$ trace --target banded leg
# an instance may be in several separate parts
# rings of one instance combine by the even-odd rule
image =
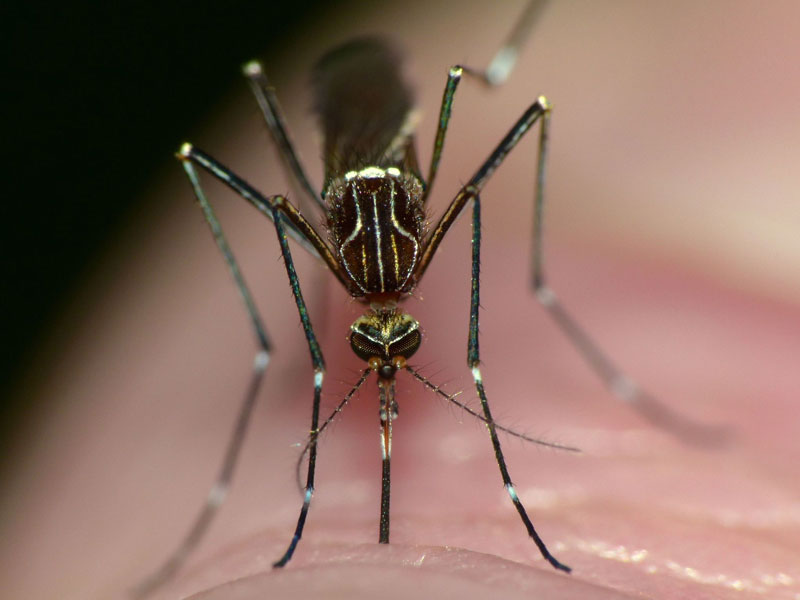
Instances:
[[[452,202],[427,240],[415,274],[417,281],[421,279],[440,243],[471,197],[466,191],[470,186],[478,192],[522,137],[537,121],[541,119],[534,199],[534,213],[532,262],[533,266],[533,285],[536,297],[569,340],[615,396],[630,406],[649,421],[686,442],[702,445],[716,445],[728,439],[730,434],[727,428],[711,426],[695,422],[670,409],[653,396],[639,388],[636,383],[619,370],[563,307],[552,289],[545,284],[542,245],[544,194],[551,105],[542,95],[521,117]]]
[[[464,70],[462,66],[455,66],[450,68],[447,81],[442,99],[431,161],[429,168],[422,201],[425,203],[432,190],[443,151],[445,138],[449,123],[452,111],[452,106],[456,90],[463,74]]]
[[[308,199],[320,209],[324,211],[325,207],[318,192],[313,187],[295,151],[287,130],[280,105],[272,87],[263,71],[261,64],[257,61],[249,61],[242,69],[245,76],[246,76],[272,136],[288,169],[293,175]]]
[[[229,439],[220,469],[203,506],[183,540],[159,569],[137,585],[132,594],[132,598],[144,598],[168,580],[177,572],[194,549],[204,537],[218,510],[226,498],[245,437],[261,383],[269,363],[271,345],[259,313],[219,221],[201,186],[193,165],[184,159],[183,165],[210,229],[244,303],[260,349],[255,356],[251,378],[237,417],[234,429]]]
[[[215,159],[187,142],[180,150],[178,156],[181,160],[190,161],[200,166],[231,189],[274,222],[274,209],[278,210],[284,218],[281,228],[287,227],[290,235],[313,256],[320,258],[347,290],[349,288],[341,267],[333,253],[315,229],[289,201],[282,197],[274,197],[281,199],[273,205],[272,201]]]
[[[373,370],[367,367],[362,373],[359,379],[322,424],[318,427],[316,436],[313,437],[317,439],[323,432],[344,409],[354,395],[360,388]],[[301,470],[304,458],[309,451],[312,443],[310,436],[299,456],[295,467],[297,484],[302,493],[304,486],[301,480]]]
[[[490,86],[498,86],[504,83],[511,74],[519,52],[533,29],[542,11],[547,4],[547,0],[531,0],[519,18],[504,44],[497,52],[485,71],[481,71],[458,65],[450,68],[441,104],[434,145],[423,197],[423,203],[427,201],[433,187],[442,155],[456,90],[463,74],[467,74]]]
[[[287,202],[282,196],[274,196],[268,199],[273,216],[273,220],[290,284],[311,356],[314,373],[314,388],[310,437],[309,460],[303,502],[294,534],[286,551],[280,559],[273,563],[273,567],[284,567],[292,557],[298,543],[301,538],[314,489],[314,481],[319,430],[319,418],[322,386],[325,370],[325,364],[321,349],[315,336],[302,294],[283,224],[284,214],[281,207]]]
[[[498,86],[503,84],[509,77],[515,65],[520,51],[541,15],[549,0],[531,0],[523,11],[502,47],[498,50],[485,71],[478,71],[467,69],[469,73],[477,77],[489,86]]]
[[[208,155],[186,143],[181,150],[180,155],[187,164],[195,163],[203,167],[231,188],[261,211],[267,213],[273,222],[279,242],[291,289],[299,314],[310,353],[314,372],[314,392],[309,443],[309,458],[303,503],[293,537],[285,553],[273,566],[282,567],[290,560],[301,537],[314,489],[314,479],[317,447],[316,443],[319,433],[319,415],[321,392],[325,369],[324,359],[312,327],[305,302],[303,298],[288,242],[285,225],[293,225],[318,252],[336,275],[342,280],[341,273],[330,251],[313,228],[286,199],[281,196],[265,197],[240,178]]]
[[[520,140],[542,116],[548,114],[551,106],[545,97],[541,96],[522,115],[490,155],[477,170],[467,185],[463,187],[449,206],[426,241],[414,275],[417,281],[421,280],[435,253],[449,229],[457,219],[468,202],[477,195],[490,177]]]
[[[468,347],[468,361],[476,387],[493,447],[503,483],[529,535],[534,541],[543,557],[555,568],[567,572],[571,571],[570,567],[558,561],[549,551],[536,530],[515,490],[508,471],[497,433],[497,428],[491,414],[480,369],[479,334],[480,276],[480,247],[481,235],[480,202],[479,194],[475,191],[473,203],[472,240],[472,266],[470,312]]]
[[[387,381],[379,378],[379,387],[381,431],[382,465],[380,517],[379,524],[379,543],[389,544],[390,518],[390,502],[391,480],[390,474],[391,462],[392,432],[392,421],[396,417],[395,390],[395,379]]]
[[[547,150],[549,132],[550,110],[548,105],[541,122],[534,199],[534,212],[532,258],[532,285],[537,299],[586,362],[616,397],[631,407],[652,424],[669,432],[685,442],[701,445],[715,445],[723,442],[730,436],[726,427],[711,426],[696,422],[672,410],[640,387],[615,365],[606,354],[564,308],[555,293],[546,283],[542,248],[544,196]]]

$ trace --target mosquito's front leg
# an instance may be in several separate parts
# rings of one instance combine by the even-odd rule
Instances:
[[[480,198],[477,191],[467,188],[473,195],[472,248],[472,263],[469,334],[468,339],[468,361],[475,384],[493,447],[503,483],[529,535],[534,541],[543,557],[555,568],[567,572],[571,572],[571,568],[557,560],[550,552],[536,530],[516,492],[508,471],[497,433],[497,428],[490,411],[480,368],[479,328],[480,284],[480,255],[481,227]]]

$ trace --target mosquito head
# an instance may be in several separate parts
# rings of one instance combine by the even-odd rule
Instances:
[[[351,326],[350,344],[356,355],[368,362],[371,369],[377,372],[382,379],[391,379],[397,370],[404,368],[406,359],[413,355],[419,347],[422,339],[418,321],[408,314],[393,310],[388,311],[371,311],[357,319]]]

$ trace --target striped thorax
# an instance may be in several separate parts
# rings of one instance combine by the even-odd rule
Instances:
[[[411,291],[416,283],[413,274],[420,256],[420,247],[424,233],[425,217],[422,202],[422,185],[415,176],[402,173],[396,168],[367,167],[358,171],[351,171],[334,181],[328,190],[326,198],[328,206],[328,228],[335,250],[351,284],[351,294],[369,301],[373,295],[398,299],[403,294]]]

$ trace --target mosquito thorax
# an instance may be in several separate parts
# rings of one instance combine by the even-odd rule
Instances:
[[[406,313],[393,310],[389,311],[371,311],[357,319],[351,326],[350,344],[355,354],[367,362],[372,370],[376,371],[381,378],[388,379],[392,378],[397,370],[405,367],[405,360],[414,354],[419,347],[422,339],[418,321]]]
[[[351,295],[361,297],[383,294],[408,294],[416,283],[413,273],[420,257],[425,225],[425,217],[422,200],[423,188],[418,178],[395,167],[368,166],[359,170],[350,171],[332,181],[325,196],[328,207],[327,224],[337,257],[349,280]]]

